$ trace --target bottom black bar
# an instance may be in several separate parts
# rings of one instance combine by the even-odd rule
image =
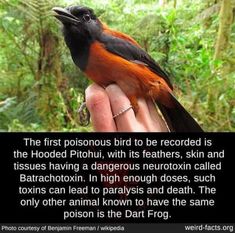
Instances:
[[[12,224],[6,223],[8,224],[0,224],[0,232],[28,232],[26,233],[35,232],[62,232],[66,233],[75,232],[81,232],[85,233],[96,232],[103,232],[101,233],[110,232],[137,233],[154,233],[158,232],[163,233],[168,233],[199,232],[234,232],[234,223],[207,223],[209,224],[203,223],[190,223],[168,224],[153,224],[155,223],[149,224],[47,224],[26,224],[28,223],[20,224]]]

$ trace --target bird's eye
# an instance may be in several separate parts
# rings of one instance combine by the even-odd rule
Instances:
[[[83,14],[83,20],[86,22],[90,22],[91,20],[91,18],[89,14],[85,14],[84,16]]]

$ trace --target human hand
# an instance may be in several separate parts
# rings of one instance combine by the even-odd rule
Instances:
[[[157,111],[152,101],[147,101],[142,98],[138,98],[139,111],[135,114],[132,108],[128,108],[131,106],[130,102],[128,98],[123,92],[116,84],[112,84],[104,88],[96,84],[91,84],[86,90],[86,105],[90,113],[93,126],[96,132],[168,132],[166,125]],[[129,109],[123,113],[119,113],[127,109]],[[112,117],[117,114],[119,115],[114,118]]]

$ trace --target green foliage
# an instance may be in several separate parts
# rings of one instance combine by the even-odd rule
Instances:
[[[84,90],[89,83],[82,73],[74,66],[68,50],[64,44],[59,25],[51,15],[51,8],[58,5],[65,6],[73,3],[77,3],[94,8],[98,16],[111,27],[133,36],[170,75],[175,87],[176,96],[200,123],[206,131],[235,131],[235,112],[234,107],[235,89],[235,23],[231,29],[230,45],[223,60],[213,60],[214,48],[219,22],[219,5],[212,1],[198,1],[178,0],[176,8],[173,0],[164,5],[159,5],[160,1],[144,0],[114,0],[110,1],[104,0],[57,1],[41,0],[0,0],[0,123],[0,130],[9,131],[90,131],[91,127],[79,127],[77,116],[77,110],[83,99]]]
[[[82,85],[75,84],[74,78],[76,75],[76,71],[72,62],[68,63],[69,53],[62,44],[63,40],[62,37],[58,38],[61,33],[57,24],[51,13],[51,8],[55,6],[55,2],[46,0],[14,1],[9,2],[2,0],[1,13],[0,29],[2,33],[0,37],[0,42],[1,46],[0,57],[1,74],[0,79],[0,101],[6,103],[13,99],[16,101],[9,106],[5,104],[1,109],[0,122],[0,129],[12,131],[57,131],[66,129],[68,130],[76,128],[78,130],[85,130],[79,128],[74,118],[70,116],[75,114],[79,103],[75,106],[68,105],[68,92],[72,85],[83,89],[87,86],[87,82],[83,77]],[[67,54],[62,58],[61,53]],[[73,77],[70,84],[70,75]],[[65,64],[60,64],[62,59]],[[73,70],[72,75],[70,70]]]

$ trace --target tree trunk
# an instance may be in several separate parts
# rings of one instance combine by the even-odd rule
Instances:
[[[220,18],[218,34],[216,43],[215,48],[214,59],[220,59],[223,57],[223,53],[226,49],[228,47],[230,34],[231,27],[233,20],[233,15],[232,0],[222,0],[220,12]]]
[[[176,10],[177,4],[177,0],[174,0],[174,7]]]

